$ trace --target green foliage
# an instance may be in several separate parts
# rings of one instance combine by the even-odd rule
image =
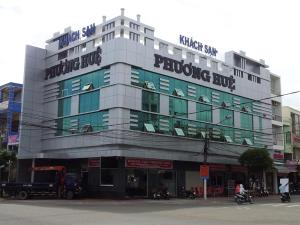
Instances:
[[[8,164],[9,160],[13,163],[17,162],[16,161],[16,154],[14,152],[1,149],[0,150],[0,166],[4,165],[6,166]]]
[[[239,161],[242,164],[240,165],[246,166],[250,169],[249,170],[255,171],[259,171],[269,169],[271,169],[273,165],[273,161],[270,156],[267,150],[265,149],[249,149],[246,151],[240,156]]]

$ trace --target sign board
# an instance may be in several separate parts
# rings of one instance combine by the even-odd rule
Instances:
[[[168,160],[164,160],[148,159],[129,158],[128,158],[125,161],[125,167],[128,168],[147,168],[152,169],[150,168],[161,169],[173,169],[173,162]]]
[[[284,154],[280,153],[274,153],[273,156],[274,159],[283,160],[284,158]]]
[[[201,165],[200,168],[200,177],[206,179],[210,178],[209,177],[209,166],[207,165]]]
[[[18,145],[19,143],[19,135],[12,135],[8,136],[8,145]]]
[[[280,193],[290,192],[289,191],[289,179],[287,178],[281,178],[280,181],[280,185],[279,189]]]
[[[88,161],[88,167],[100,167],[100,158],[89,158]]]
[[[218,52],[216,48],[202,43],[202,42],[196,40],[191,37],[187,37],[183,35],[181,35],[180,34],[179,39],[180,44],[184,45],[190,48],[192,48],[199,51],[203,52],[211,56],[216,56],[216,55]]]

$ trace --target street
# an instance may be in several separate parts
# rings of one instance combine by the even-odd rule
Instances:
[[[206,201],[202,199],[191,200],[185,199],[157,200],[114,200],[84,199],[68,201],[69,200],[43,200],[39,199],[20,201],[21,200],[0,199],[0,225],[88,225],[101,224],[110,225],[114,224],[139,225],[156,225],[165,224],[180,225],[184,224],[219,225],[240,224],[247,225],[299,225],[300,217],[300,196],[292,196],[292,203],[281,203],[278,196],[271,196],[264,199],[256,199],[255,204],[248,204],[238,205],[228,198],[211,198]]]

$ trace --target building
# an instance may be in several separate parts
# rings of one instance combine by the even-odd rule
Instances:
[[[14,83],[11,82],[0,86],[0,115],[1,121],[0,125],[1,139],[1,148],[9,149],[17,151],[19,142],[19,125],[21,109],[22,84]]]
[[[162,186],[168,187],[172,195],[179,195],[182,187],[188,188],[195,187],[201,192],[202,181],[199,176],[199,167],[203,161],[204,138],[209,135],[209,147],[207,161],[210,165],[209,194],[220,194],[232,192],[235,182],[247,183],[249,175],[246,168],[239,165],[238,160],[239,155],[251,147],[267,148],[272,156],[278,149],[273,149],[272,130],[271,78],[268,67],[263,60],[256,60],[246,56],[245,52],[230,51],[225,54],[225,61],[217,60],[214,56],[218,53],[216,49],[186,36],[180,35],[179,40],[180,44],[169,43],[154,36],[154,27],[141,23],[139,14],[135,20],[125,17],[123,8],[120,16],[109,20],[103,17],[103,23],[98,25],[93,24],[78,30],[65,29],[63,33],[56,33],[48,41],[45,49],[27,46],[26,51],[22,116],[27,114],[26,123],[21,125],[19,160],[19,180],[30,180],[35,176],[25,169],[35,165],[63,164],[70,171],[81,173],[91,193],[108,196],[149,196],[152,191]]]
[[[281,77],[273,73],[270,73],[271,79],[271,94],[272,100],[271,98],[272,108],[272,121],[273,143],[273,158],[276,170],[268,174],[267,178],[267,182],[269,185],[273,182],[275,183],[271,186],[277,187],[279,183],[279,180],[275,178],[285,176],[286,172],[288,171],[285,165],[284,160],[284,136],[283,131],[282,108],[282,102],[281,93]],[[273,190],[276,194],[278,192],[277,188]],[[274,178],[271,178],[273,174]]]
[[[288,170],[287,172],[291,181],[295,183],[299,183],[299,191],[300,189],[300,171],[296,169],[300,164],[300,111],[295,109],[288,106],[284,106],[283,109],[284,132],[284,156],[286,164]]]

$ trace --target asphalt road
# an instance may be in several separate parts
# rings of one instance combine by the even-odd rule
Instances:
[[[265,199],[258,199],[253,205],[248,204],[238,205],[230,199],[224,198],[220,198],[205,200],[200,199],[192,200],[182,200],[178,199],[164,200],[124,200],[120,201],[114,200],[96,200],[92,199],[74,200],[27,200],[25,201],[0,199],[0,225],[100,225],[117,225],[121,224],[128,225],[205,225],[300,225],[300,196],[292,196],[292,203],[280,203],[278,196],[273,196]]]

